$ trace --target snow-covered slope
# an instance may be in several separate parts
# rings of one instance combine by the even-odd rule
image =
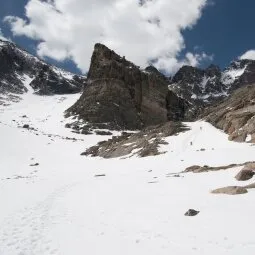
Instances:
[[[236,143],[228,141],[227,135],[204,122],[187,123],[192,129],[177,136],[167,138],[169,144],[160,148],[168,153],[156,157],[117,159],[107,160],[80,156],[80,152],[104,138],[94,135],[86,136],[74,133],[63,127],[67,121],[63,116],[63,111],[73,104],[80,95],[57,95],[50,97],[40,97],[27,92],[21,101],[6,107],[0,106],[0,128],[2,149],[0,155],[0,199],[1,203],[0,218],[0,255],[80,255],[87,254],[138,255],[142,254],[153,255],[157,254],[164,255],[173,254],[178,255],[197,254],[216,255],[214,254],[254,255],[255,240],[252,230],[252,220],[255,213],[254,199],[255,191],[250,190],[248,194],[237,196],[218,196],[210,194],[210,190],[224,186],[237,184],[234,177],[241,167],[228,170],[198,174],[180,174],[179,179],[171,174],[179,172],[194,164],[215,166],[246,162],[254,160],[255,146],[249,143]],[[195,218],[185,217],[184,213],[190,208],[198,209],[200,213]],[[30,128],[22,128],[23,124],[28,124]]]
[[[21,49],[13,43],[6,41],[0,41],[0,104],[6,103],[6,99],[10,99],[12,101],[20,100],[18,95],[25,93],[30,89],[39,94],[47,95],[52,94],[67,94],[80,92],[86,81],[86,77],[73,74],[48,64]],[[26,77],[29,77],[30,81],[28,84],[24,84],[24,79],[27,81]]]

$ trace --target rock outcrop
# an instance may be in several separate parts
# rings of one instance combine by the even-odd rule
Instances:
[[[254,176],[255,172],[254,172],[251,170],[242,170],[235,176],[236,180],[241,181],[245,181],[249,180]]]
[[[219,194],[234,195],[238,195],[247,193],[249,191],[246,188],[238,186],[227,186],[229,187],[225,187],[217,189],[212,191],[211,193],[215,194]]]
[[[211,107],[205,110],[204,115],[205,120],[209,122],[218,128],[229,134],[229,139],[239,142],[255,142],[255,84],[251,84],[240,88],[234,91],[232,95],[221,103]]]
[[[150,66],[143,71],[137,66],[132,63],[101,44],[96,44],[92,57],[90,68],[88,74],[88,84],[85,88],[81,98],[67,111],[67,115],[77,115],[85,121],[95,123],[105,123],[107,128],[116,129],[139,129],[149,126],[167,122],[169,120],[179,120],[183,119],[188,108],[188,103],[184,100],[178,97],[168,90],[168,79],[155,68]]]
[[[124,132],[121,136],[115,136],[108,140],[100,142],[96,145],[86,150],[82,155],[96,157],[111,158],[127,156],[131,157],[135,155],[141,157],[143,157],[159,155],[165,152],[159,150],[160,145],[165,144],[169,144],[163,139],[169,136],[176,135],[181,132],[187,131],[189,129],[187,127],[178,122],[167,122],[167,123],[149,127],[144,129],[137,133],[128,133]]]

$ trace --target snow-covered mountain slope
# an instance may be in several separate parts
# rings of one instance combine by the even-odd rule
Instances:
[[[45,95],[54,94],[65,94],[76,93],[80,91],[84,85],[87,77],[75,75],[50,65],[35,57],[23,50],[13,43],[6,41],[0,41],[0,103],[4,101],[3,99],[9,98],[15,101],[19,99],[18,95],[26,92],[32,88],[36,93]],[[29,84],[28,82],[29,77]]]
[[[177,173],[192,165],[202,165],[217,166],[254,160],[255,146],[249,143],[235,143],[227,140],[227,135],[204,122],[186,123],[192,130],[167,138],[169,145],[165,145],[160,148],[168,153],[155,157],[142,158],[113,159],[109,160],[79,156],[83,150],[103,139],[101,136],[92,135],[88,136],[73,133],[64,127],[66,121],[62,113],[77,100],[80,95],[56,95],[49,97],[41,97],[28,92],[20,96],[24,99],[7,107],[0,106],[0,128],[2,149],[0,155],[0,199],[1,203],[0,218],[0,255],[67,255],[100,254],[125,255],[156,254],[165,255],[208,254],[254,255],[255,241],[251,224],[255,211],[254,201],[255,190],[250,189],[247,194],[236,196],[212,195],[209,190],[230,185],[241,185],[234,178],[240,167],[222,171],[194,174],[180,174],[180,177],[174,177],[173,173]],[[184,213],[190,208],[200,210],[195,218],[185,217]],[[26,123],[30,128],[22,128]],[[252,180],[244,183],[250,184]]]
[[[197,68],[189,66],[185,66],[180,69],[173,78],[170,85],[169,84],[169,89],[175,92],[179,96],[187,100],[192,104],[197,105],[205,105],[212,104],[221,100],[229,96],[235,90],[245,85],[250,84],[255,82],[255,61],[251,60],[239,60],[231,63],[225,70],[221,71],[219,67],[212,65],[204,70]]]

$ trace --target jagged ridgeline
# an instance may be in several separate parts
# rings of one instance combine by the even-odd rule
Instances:
[[[112,129],[139,129],[143,127],[164,123],[170,120],[180,121],[188,118],[188,114],[189,104],[184,100],[168,89],[169,79],[162,74],[154,67],[149,67],[144,70],[142,70],[137,66],[132,63],[101,44],[96,44],[92,55],[90,68],[88,74],[88,82],[80,99],[67,111],[67,115],[77,115],[82,119],[91,123],[98,124],[102,127]]]
[[[30,89],[40,95],[61,94],[65,94],[76,93],[81,91],[86,81],[86,77],[73,74],[48,64],[15,45],[14,43],[0,40],[0,95],[21,94],[26,93]]]

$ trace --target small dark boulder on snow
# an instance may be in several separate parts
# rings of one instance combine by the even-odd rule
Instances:
[[[29,129],[30,126],[28,124],[24,124],[23,127],[25,129]]]
[[[36,164],[30,164],[30,166],[39,166],[39,163],[34,163]]]
[[[96,130],[95,133],[98,135],[104,136],[113,135],[113,133],[109,131]]]
[[[185,214],[185,216],[195,216],[199,214],[201,212],[193,209],[189,209]]]

